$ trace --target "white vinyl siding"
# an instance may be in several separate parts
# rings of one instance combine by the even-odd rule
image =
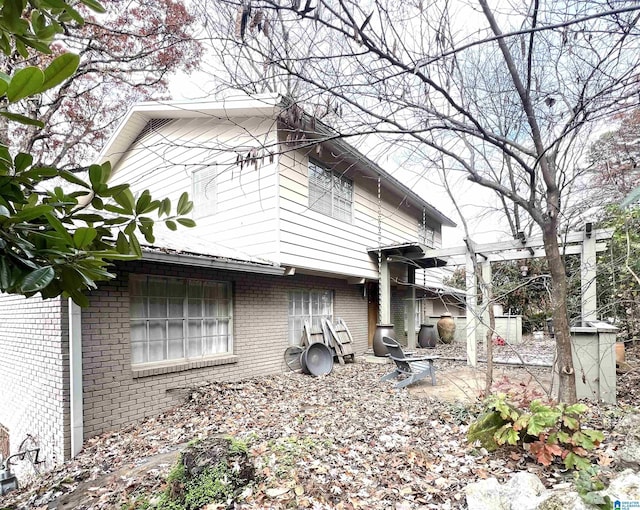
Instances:
[[[276,158],[265,157],[259,161],[257,171],[254,164],[240,166],[237,162],[238,154],[244,155],[262,143],[269,146],[275,135],[273,119],[245,117],[231,120],[195,118],[180,118],[147,136],[142,144],[134,144],[120,159],[110,184],[130,183],[134,195],[148,188],[155,198],[169,198],[174,206],[183,192],[187,192],[194,203],[193,217],[197,224],[194,228],[180,228],[170,235],[179,244],[184,233],[184,247],[189,246],[189,240],[196,237],[230,249],[278,262],[278,231]],[[202,203],[197,196],[208,201],[204,206],[210,208],[202,214]],[[159,233],[164,230],[164,225],[158,225]],[[204,192],[198,192],[198,183],[206,186],[199,186]]]
[[[309,187],[309,156],[299,151],[292,151],[279,155],[280,170],[279,229],[279,264],[319,271],[324,271],[349,277],[354,276],[377,279],[378,275],[377,260],[368,254],[367,249],[378,247],[379,241],[383,246],[407,242],[419,242],[418,228],[423,216],[422,208],[407,205],[405,197],[395,192],[383,183],[380,202],[377,196],[377,178],[361,177],[356,168],[343,164],[333,168],[336,175],[347,175],[353,179],[353,217],[351,222],[336,220],[309,207],[311,191]],[[432,222],[434,227],[434,245],[440,245],[440,230],[436,222]]]
[[[289,322],[289,345],[300,345],[305,320],[309,321],[311,327],[315,332],[321,328],[323,318],[333,320],[333,291],[312,291],[291,291],[289,294],[289,310],[288,314]]]
[[[215,167],[198,169],[192,173],[193,191],[194,213],[194,218],[201,218],[215,214],[216,210],[217,197],[216,176],[216,171]]]
[[[343,221],[352,222],[353,218],[353,185],[352,181],[337,173],[322,167],[310,160],[308,173],[309,177],[309,205],[310,209]]]
[[[132,353],[132,364],[159,362],[173,360],[196,359],[220,353],[230,353],[232,349],[232,308],[230,284],[226,282],[207,281],[150,276],[132,276],[130,280],[130,318]]]

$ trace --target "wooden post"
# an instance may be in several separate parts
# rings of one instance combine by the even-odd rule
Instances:
[[[467,246],[465,257],[466,261],[466,327],[467,349],[467,363],[474,368],[477,364],[477,350],[476,334],[478,329],[477,302],[476,292],[477,286],[477,279],[475,271],[473,257],[475,256]]]
[[[408,324],[406,325],[407,331],[407,341],[409,349],[415,349],[416,347],[415,313],[416,298],[415,283],[415,267],[410,265],[407,268],[407,279],[410,286],[410,290],[409,305],[407,313],[408,317]]]
[[[592,230],[590,222],[585,227],[583,234],[581,260],[581,309],[583,325],[587,326],[587,321],[597,321],[596,276],[596,238],[595,234]]]
[[[491,304],[488,297],[489,293],[487,290],[490,285],[491,287],[492,279],[492,275],[491,264],[489,260],[482,261],[481,267],[483,284],[483,290],[482,294],[483,298],[482,315],[482,326],[479,328],[481,333],[478,337],[483,344],[486,339],[486,335],[490,322],[490,314],[489,307]]]

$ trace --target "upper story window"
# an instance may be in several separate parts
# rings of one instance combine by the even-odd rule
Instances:
[[[419,226],[419,241],[425,245],[430,248],[435,248],[435,236],[434,229],[427,225],[421,222]]]
[[[217,192],[216,179],[216,167],[206,167],[201,169],[197,170],[192,173],[193,191],[194,213],[194,218],[202,218],[216,213]]]
[[[309,163],[309,205],[310,209],[343,221],[351,222],[353,218],[353,182],[340,174],[324,168],[311,161]]]

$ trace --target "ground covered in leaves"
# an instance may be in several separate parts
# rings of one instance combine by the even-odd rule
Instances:
[[[559,464],[543,469],[523,451],[505,449],[493,454],[466,442],[465,435],[469,424],[480,410],[480,405],[440,400],[412,392],[394,390],[392,384],[377,382],[391,367],[385,364],[368,363],[359,357],[356,363],[335,367],[330,375],[318,378],[290,372],[233,383],[219,383],[193,390],[186,404],[136,425],[89,440],[80,455],[57,470],[39,477],[26,489],[6,495],[2,507],[21,509],[75,508],[80,509],[139,509],[151,507],[166,486],[166,478],[181,448],[194,439],[217,435],[228,436],[246,443],[255,468],[255,479],[244,489],[235,508],[260,508],[429,509],[466,508],[464,486],[491,475],[506,481],[512,472],[527,470],[536,473],[548,487],[572,479]],[[593,406],[587,426],[609,431],[634,402],[640,386],[640,378],[630,375],[622,378],[620,406]],[[593,456],[594,462],[610,467],[618,439],[611,433]],[[454,371],[465,363],[443,359],[438,365],[440,371]],[[638,349],[627,353],[632,368]],[[210,504],[209,509],[227,507]]]

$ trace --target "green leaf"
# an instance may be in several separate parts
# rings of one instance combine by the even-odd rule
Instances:
[[[196,226],[196,222],[193,220],[189,218],[178,218],[177,221],[180,224],[186,227],[191,228]]]
[[[77,176],[73,173],[66,170],[60,170],[59,172],[60,176],[68,182],[78,185],[85,188],[91,188],[84,180]]]
[[[10,289],[13,285],[14,279],[12,278],[12,274],[11,270],[12,264],[8,262],[6,258],[2,257],[0,260],[0,288],[5,290]]]
[[[14,159],[14,165],[16,172],[22,172],[32,165],[33,161],[33,156],[29,154],[23,153],[19,153]]]
[[[159,210],[158,215],[161,216],[164,214],[166,215],[170,214],[171,210],[171,202],[169,198],[166,198],[162,200]]]
[[[116,202],[123,208],[125,214],[133,215],[135,206],[135,200],[131,191],[128,186],[121,191],[121,192],[114,195],[113,197]]]
[[[586,412],[588,408],[585,404],[581,403],[577,403],[566,407],[565,412],[565,413],[579,416]]]
[[[129,242],[131,249],[131,251],[139,258],[143,257],[142,256],[142,252],[141,247],[137,238],[134,234],[130,234],[132,235],[129,235]]]
[[[184,192],[180,197],[178,202],[177,209],[177,214],[181,216],[188,214],[193,208],[193,203],[189,200],[188,193]]]
[[[107,11],[106,10],[100,3],[95,0],[81,0],[82,3],[94,11],[99,13],[103,13]]]
[[[80,63],[80,58],[78,55],[71,53],[64,53],[56,58],[44,71],[44,81],[39,91],[37,92],[42,92],[58,85],[75,73]]]
[[[513,429],[513,423],[505,423],[495,434],[495,438],[497,443],[501,445],[506,443],[511,445],[515,445],[519,441],[520,437],[518,432]]]
[[[144,190],[138,199],[135,206],[135,211],[137,215],[143,214],[147,212],[146,209],[151,202],[151,196],[149,190]]]
[[[0,111],[0,115],[13,121],[26,125],[30,125],[42,128],[44,127],[44,123],[36,119],[31,118],[23,115],[5,111]]]
[[[576,470],[588,469],[591,464],[589,460],[577,455],[573,452],[569,452],[564,459],[564,463],[567,469],[578,469]]]
[[[47,286],[55,277],[55,272],[52,266],[46,266],[26,274],[20,283],[20,288],[21,292],[28,293],[36,292]]]
[[[24,6],[22,0],[4,0],[4,4],[2,8],[2,14],[3,22],[10,31],[15,34],[20,34],[24,33],[24,25],[21,18]]]
[[[6,95],[5,94],[7,90],[11,79],[10,76],[0,72],[0,96]]]
[[[167,220],[166,219],[165,224],[170,230],[175,231],[177,230],[177,226],[175,222],[171,220]]]
[[[73,237],[75,246],[79,249],[83,249],[89,246],[96,237],[97,233],[96,229],[89,227],[79,227],[74,233]]]
[[[565,427],[569,428],[571,430],[577,430],[580,428],[579,421],[575,418],[565,415],[563,416],[562,417],[562,421]]]
[[[129,244],[125,235],[123,232],[119,232],[116,241],[116,250],[121,254],[129,254],[131,251]]]
[[[60,234],[68,245],[71,246],[73,245],[73,239],[66,228],[58,218],[54,215],[50,213],[45,215],[49,223],[54,229],[54,230]]]
[[[28,222],[34,219],[52,212],[53,210],[53,206],[45,204],[42,204],[37,206],[25,208],[14,215],[10,220],[14,223]]]
[[[35,67],[27,67],[16,72],[12,78],[7,91],[7,97],[10,102],[16,102],[26,97],[36,94],[41,88],[44,82],[44,73],[39,69]]]

